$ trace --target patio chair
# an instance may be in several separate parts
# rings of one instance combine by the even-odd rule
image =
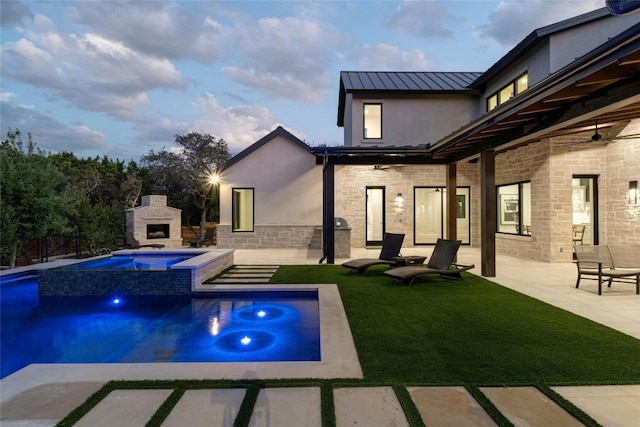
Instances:
[[[454,240],[438,239],[436,245],[428,263],[426,265],[417,265],[395,268],[383,273],[396,281],[411,285],[416,277],[429,274],[437,274],[443,277],[458,279],[463,279],[461,272],[466,271],[475,267],[474,265],[461,265],[453,262],[461,244],[461,240]]]
[[[608,284],[607,287],[611,287],[613,281],[628,282],[630,278],[635,277],[636,293],[640,293],[640,270],[637,266],[637,259],[633,256],[629,257],[629,252],[623,247],[596,245],[574,245],[574,249],[577,261],[578,276],[576,284],[577,289],[582,278],[594,280],[598,280],[598,295],[602,295],[602,284],[605,280]],[[614,264],[613,254],[616,256],[616,261],[618,265]],[[634,267],[636,268],[625,269],[628,267]]]
[[[583,240],[586,226],[582,225],[574,225],[572,228],[573,239],[573,243],[575,244],[580,243],[578,244],[583,245]]]
[[[125,248],[132,249],[137,249],[145,247],[151,247],[155,249],[160,249],[164,247],[166,245],[160,244],[147,244],[141,245],[139,241],[133,236],[133,233],[127,232],[125,235],[126,240],[125,244]]]
[[[351,272],[356,272],[362,274],[371,266],[383,264],[392,265],[396,264],[394,257],[400,256],[400,251],[404,240],[405,234],[386,233],[383,242],[382,248],[379,256],[377,259],[369,258],[364,258],[351,260],[342,264],[343,267],[349,268]]]
[[[205,236],[201,238],[199,237],[195,237],[191,239],[190,240],[190,246],[193,247],[199,247],[203,245],[204,243],[208,247],[213,244],[214,232],[214,228],[207,228],[205,232]]]

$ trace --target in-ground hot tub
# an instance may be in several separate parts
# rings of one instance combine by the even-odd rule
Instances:
[[[184,295],[193,293],[207,279],[232,266],[234,262],[232,250],[217,249],[208,251],[184,249],[167,251],[139,250],[126,250],[114,252],[112,255],[52,269],[38,271],[38,295],[43,296],[78,296],[101,295]]]

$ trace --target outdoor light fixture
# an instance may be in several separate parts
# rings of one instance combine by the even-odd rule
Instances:
[[[209,176],[209,183],[213,185],[217,184],[220,180],[220,176],[216,173],[210,173]]]
[[[633,205],[637,205],[638,203],[638,181],[629,181],[629,204]]]
[[[397,208],[402,208],[404,203],[404,200],[402,196],[402,193],[397,193],[397,197],[395,199],[395,204]]]

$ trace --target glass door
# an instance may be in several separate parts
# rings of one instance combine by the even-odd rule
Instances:
[[[366,187],[366,246],[381,246],[383,242],[385,230],[385,187]]]
[[[414,244],[435,244],[438,238],[445,238],[445,225],[447,216],[446,201],[446,187],[415,187],[414,192]],[[457,237],[464,244],[470,244],[470,187],[459,187],[456,191],[456,203]]]
[[[598,204],[597,181],[597,176],[589,175],[588,176],[574,175],[572,181],[572,198],[573,216],[572,233],[574,245],[598,245]]]

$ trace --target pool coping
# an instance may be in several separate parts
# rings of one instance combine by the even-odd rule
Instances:
[[[337,285],[333,284],[312,285],[306,284],[294,284],[292,285],[211,285],[207,287],[210,292],[220,291],[293,290],[317,290],[319,303],[321,346],[321,360],[308,362],[201,362],[144,363],[48,364],[32,364],[0,380],[0,402],[4,402],[24,391],[42,384],[58,382],[82,382],[120,380],[176,380],[185,379],[210,380],[225,379],[231,380],[252,379],[290,379],[319,378],[323,379],[350,378],[363,379],[363,373]]]

